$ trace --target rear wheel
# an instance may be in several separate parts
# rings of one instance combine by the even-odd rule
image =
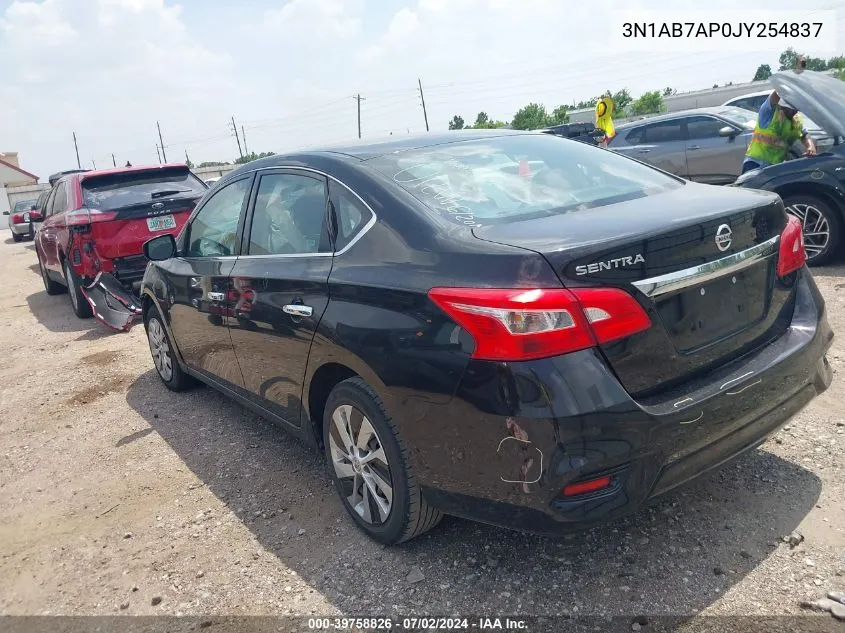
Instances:
[[[66,287],[50,278],[42,261],[41,256],[37,254],[40,273],[47,295],[56,295],[61,294],[67,291]]]
[[[82,292],[80,279],[73,270],[68,260],[64,259],[64,268],[65,278],[73,310],[76,316],[81,319],[90,318],[93,314],[91,307],[86,298]]]
[[[357,525],[372,538],[384,544],[394,544],[409,540],[436,526],[443,516],[440,511],[428,505],[411,470],[406,449],[395,426],[376,393],[362,379],[355,377],[342,382],[331,391],[326,405],[323,424],[325,453],[332,479],[344,506]]]
[[[177,392],[183,391],[193,386],[194,380],[182,370],[174,355],[174,350],[164,326],[155,308],[151,308],[146,319],[146,328],[149,346],[154,364],[159,377],[168,389]]]
[[[13,232],[12,233],[12,237],[14,242],[21,242],[23,238],[23,235]]]
[[[825,201],[810,195],[799,194],[785,198],[784,203],[787,212],[801,220],[809,266],[823,265],[836,256],[839,245],[842,239],[842,220],[838,213]]]

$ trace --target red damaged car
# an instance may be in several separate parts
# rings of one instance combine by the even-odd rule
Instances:
[[[35,244],[42,278],[48,294],[69,293],[74,313],[81,318],[94,317],[115,330],[127,331],[141,311],[136,295],[147,264],[142,252],[143,244],[152,237],[167,233],[176,234],[181,230],[196,204],[208,188],[185,164],[168,164],[151,167],[134,167],[67,174],[56,181],[45,204],[43,222],[35,235]]]

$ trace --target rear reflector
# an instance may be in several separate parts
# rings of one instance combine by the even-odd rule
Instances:
[[[777,273],[779,277],[783,277],[800,268],[806,263],[807,259],[801,223],[795,216],[788,215],[787,224],[781,235]]]
[[[472,357],[485,360],[516,361],[549,357],[572,352],[617,340],[647,329],[652,325],[648,316],[632,296],[620,289],[606,288],[569,290],[565,289],[510,289],[434,288],[429,293],[430,299],[467,331],[474,339],[476,346]]]
[[[576,496],[601,490],[609,487],[611,483],[611,476],[604,476],[602,477],[567,485],[562,490],[563,496],[567,497]]]

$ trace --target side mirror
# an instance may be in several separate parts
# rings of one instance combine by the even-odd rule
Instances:
[[[10,215],[10,212],[8,211],[3,211],[2,214],[6,216]]]
[[[143,252],[145,257],[151,261],[163,261],[174,257],[177,251],[175,239],[169,234],[165,234],[148,240],[143,246]]]
[[[729,126],[725,126],[719,130],[719,136],[724,137],[733,138],[737,135],[737,131],[733,128]]]

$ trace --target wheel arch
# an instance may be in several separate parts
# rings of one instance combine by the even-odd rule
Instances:
[[[820,181],[803,181],[799,182],[786,182],[771,189],[783,199],[799,195],[807,195],[817,197],[831,206],[838,214],[841,219],[845,219],[845,195],[835,187]]]
[[[328,398],[334,387],[344,381],[354,377],[361,377],[358,373],[343,363],[332,361],[323,364],[314,372],[309,381],[305,402],[307,409],[307,419],[312,437],[310,437],[318,448],[323,449],[323,419]]]

